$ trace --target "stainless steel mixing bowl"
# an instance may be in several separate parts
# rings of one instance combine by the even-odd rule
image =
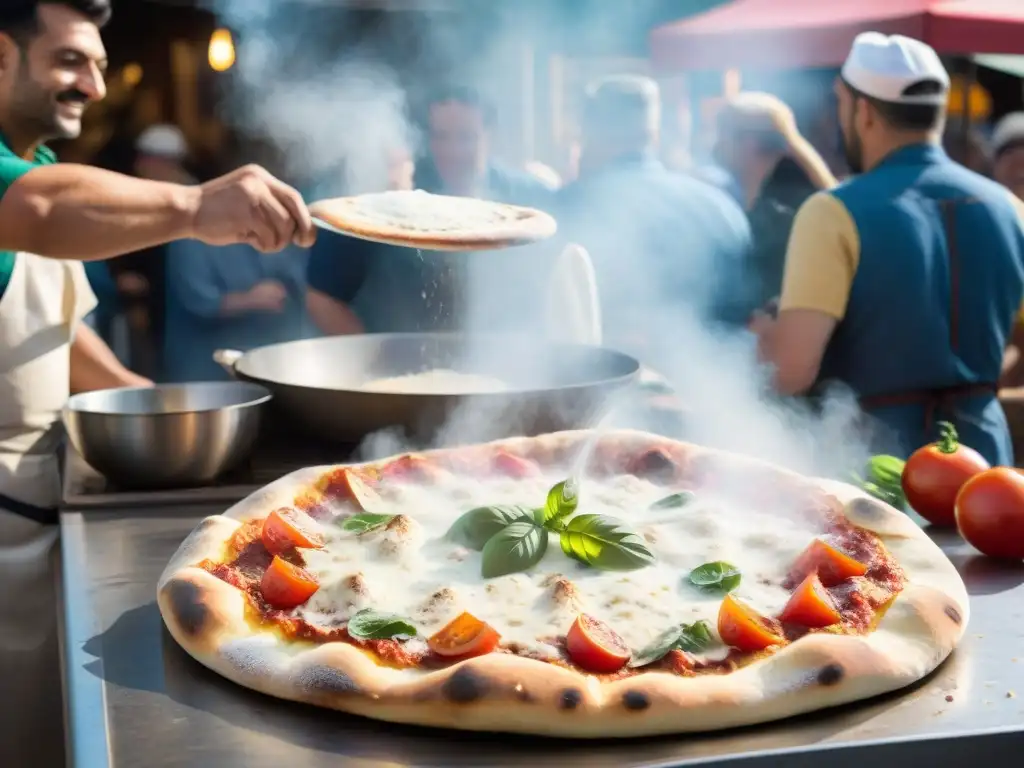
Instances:
[[[204,484],[237,466],[248,456],[256,440],[264,407],[273,395],[265,387],[246,382],[202,382],[144,388],[131,388],[104,390],[75,395],[68,400],[62,417],[70,440],[87,463],[117,485],[128,488],[162,488]]]

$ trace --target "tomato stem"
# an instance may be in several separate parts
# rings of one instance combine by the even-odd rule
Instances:
[[[943,421],[938,424],[940,431],[940,438],[936,443],[938,450],[944,454],[954,454],[959,448],[958,434],[953,424]]]

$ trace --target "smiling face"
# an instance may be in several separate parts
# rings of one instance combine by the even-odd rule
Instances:
[[[7,36],[0,36],[0,104],[6,121],[22,135],[34,141],[57,138],[74,139],[81,133],[81,120],[87,105],[104,97],[106,91],[104,81],[107,58],[98,27],[83,15],[64,5],[44,3],[38,9],[38,28],[35,33],[18,42]]]

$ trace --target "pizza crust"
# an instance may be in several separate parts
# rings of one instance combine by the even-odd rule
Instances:
[[[537,209],[488,201],[433,194],[416,190],[322,200],[309,205],[311,215],[334,231],[368,240],[401,246],[440,251],[464,251],[491,250],[541,241],[555,235],[557,228],[555,218]],[[432,228],[428,209],[424,213],[423,225],[414,228],[404,227],[389,221],[386,215],[368,215],[364,207],[369,200],[390,198],[401,201],[412,211],[420,201],[429,202],[430,206],[446,205],[451,207],[450,216],[462,220],[458,227],[443,228],[440,222]],[[496,221],[474,220],[477,210],[492,214]]]
[[[280,479],[221,515],[206,519],[190,534],[169,564],[158,584],[158,606],[173,637],[196,660],[235,683],[284,699],[313,704],[387,721],[470,730],[515,732],[577,738],[622,737],[714,730],[769,721],[871,697],[915,683],[936,668],[956,646],[968,621],[968,595],[959,574],[937,546],[906,515],[847,484],[806,479],[843,501],[850,521],[878,534],[906,574],[906,586],[883,616],[873,634],[861,635],[810,634],[734,672],[686,677],[655,671],[609,682],[551,664],[508,654],[491,654],[431,672],[378,666],[370,655],[347,643],[299,644],[284,642],[275,632],[255,633],[244,618],[244,598],[238,590],[195,566],[205,558],[220,558],[227,540],[243,521],[264,517],[270,510],[289,502],[328,468],[305,469]],[[563,455],[593,439],[592,431],[575,431],[495,442],[510,453]],[[601,440],[660,448],[671,442],[659,436],[626,430],[602,433]],[[708,454],[716,451],[675,443],[687,451]],[[770,467],[758,460],[728,456],[729,460]],[[771,467],[782,475],[799,476]]]

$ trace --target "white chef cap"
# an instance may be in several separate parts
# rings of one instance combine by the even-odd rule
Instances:
[[[884,102],[905,104],[942,105],[946,103],[950,86],[949,75],[935,50],[921,41],[899,35],[888,36],[875,32],[866,32],[857,36],[842,69],[842,79],[860,93]],[[931,81],[939,85],[939,89],[929,93],[914,93],[912,86]]]

